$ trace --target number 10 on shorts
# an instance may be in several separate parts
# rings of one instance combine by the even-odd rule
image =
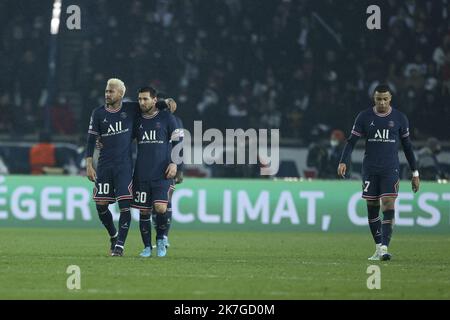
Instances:
[[[98,186],[98,194],[100,195],[104,195],[109,193],[110,187],[109,183],[99,183]]]

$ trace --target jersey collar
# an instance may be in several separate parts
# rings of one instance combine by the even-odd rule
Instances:
[[[151,119],[155,117],[159,114],[159,110],[157,111],[153,114],[152,115],[148,115],[142,114],[142,117],[146,119]]]
[[[105,106],[105,110],[110,113],[115,113],[119,112],[122,108],[122,101],[120,105],[120,106],[117,110],[113,110],[108,108],[106,104]]]
[[[388,111],[385,113],[379,113],[376,111],[376,107],[374,105],[373,110],[373,111],[375,114],[376,115],[380,117],[385,117],[391,114],[392,110],[392,107],[390,106]]]

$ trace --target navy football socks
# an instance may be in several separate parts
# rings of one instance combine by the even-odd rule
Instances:
[[[151,247],[151,215],[149,214],[146,215],[140,214],[139,226],[142,240],[144,245],[144,247]]]
[[[121,209],[121,211],[119,221],[119,228],[117,244],[115,245],[121,246],[123,247],[125,243],[129,229],[131,221],[131,213],[129,208],[127,209]]]
[[[168,236],[169,231],[171,226],[172,214],[172,209],[170,203],[169,204],[167,210],[165,214],[167,215],[167,225],[166,229],[164,233],[165,236]]]
[[[156,237],[157,241],[159,239],[163,239],[167,228],[167,216],[168,218],[167,211],[163,214],[157,213],[155,218],[156,222],[156,230],[157,232]]]
[[[379,212],[380,206],[373,206],[369,205],[367,206],[368,212],[368,219],[369,225],[375,244],[380,244],[382,241],[381,219],[379,215]]]
[[[108,205],[96,205],[97,210],[98,214],[100,220],[107,230],[110,237],[114,237],[117,233],[117,231],[114,225],[113,218],[111,213],[108,208]]]
[[[384,214],[382,224],[382,245],[390,246],[389,245],[393,230],[394,223],[395,211],[393,210],[387,210],[382,213]]]

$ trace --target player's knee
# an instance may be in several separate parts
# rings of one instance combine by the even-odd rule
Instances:
[[[98,213],[102,214],[107,212],[108,210],[108,202],[96,202],[96,208]]]
[[[151,214],[151,210],[149,209],[141,209],[140,211],[140,215],[144,215],[147,216]]]
[[[380,204],[379,200],[367,200],[367,205],[370,206],[379,207],[380,205]]]
[[[159,203],[155,204],[154,203],[154,207],[153,209],[155,213],[160,214],[164,214],[166,212],[167,208],[167,204]]]
[[[118,202],[120,211],[130,210],[131,200],[129,199],[122,199],[124,200],[119,200]]]
[[[383,211],[390,210],[394,210],[395,204],[395,198],[387,197],[382,199],[382,209]]]
[[[384,205],[383,204],[382,209],[383,213],[385,211],[391,210],[395,210],[395,206],[393,204],[391,205]]]

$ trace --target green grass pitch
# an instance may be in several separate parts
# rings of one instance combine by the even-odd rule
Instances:
[[[374,251],[369,232],[349,234],[341,233],[269,232],[226,232],[186,231],[174,230],[171,235],[171,247],[166,258],[140,258],[141,241],[136,226],[130,231],[124,258],[107,256],[108,242],[106,232],[102,229],[24,229],[0,228],[0,299],[276,299],[450,299],[450,253],[450,237],[446,235],[403,234],[397,230],[391,245],[393,261],[370,263],[367,259]],[[67,290],[66,281],[69,276],[66,272],[68,265],[78,265],[81,270],[81,290]],[[372,264],[380,265],[381,274],[381,289],[369,290],[366,285],[368,276],[367,267]]]

